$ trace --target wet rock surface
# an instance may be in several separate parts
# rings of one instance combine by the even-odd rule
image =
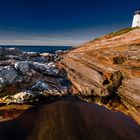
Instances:
[[[45,101],[24,112],[20,116],[13,120],[1,123],[0,124],[0,135],[1,140],[9,140],[9,138],[12,140],[47,140],[45,139],[52,140],[113,140],[139,140],[140,136],[140,126],[128,117],[119,112],[120,113],[107,110],[105,107],[100,107],[94,104],[81,101],[77,98],[72,97],[62,98],[50,101]]]

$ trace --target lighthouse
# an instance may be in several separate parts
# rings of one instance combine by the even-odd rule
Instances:
[[[133,19],[132,27],[140,27],[140,10],[139,10],[135,11],[135,13]]]

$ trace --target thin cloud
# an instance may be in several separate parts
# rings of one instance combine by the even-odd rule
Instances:
[[[46,46],[73,46],[78,45],[84,42],[84,40],[79,40],[75,39],[77,40],[63,39],[52,39],[54,38],[46,39],[45,37],[43,38],[27,39],[1,39],[0,42],[1,45],[32,45],[39,46],[37,45]]]

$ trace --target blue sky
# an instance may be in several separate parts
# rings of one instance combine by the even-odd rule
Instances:
[[[130,27],[132,22],[133,14],[135,10],[140,8],[140,0],[0,0],[0,44],[17,45],[61,45],[78,45],[88,40],[90,40],[104,34],[123,28]]]

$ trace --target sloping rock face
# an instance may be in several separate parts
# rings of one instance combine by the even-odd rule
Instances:
[[[130,111],[129,114],[133,116],[140,123],[140,84],[140,29],[133,29],[125,31],[125,30],[110,34],[94,40],[84,44],[75,49],[72,50],[65,54],[61,60],[58,64],[59,68],[64,68],[67,73],[68,79],[72,82],[71,93],[74,94],[82,96],[87,97],[93,96],[102,97],[112,96],[116,94],[120,97],[123,103],[127,106]]]

